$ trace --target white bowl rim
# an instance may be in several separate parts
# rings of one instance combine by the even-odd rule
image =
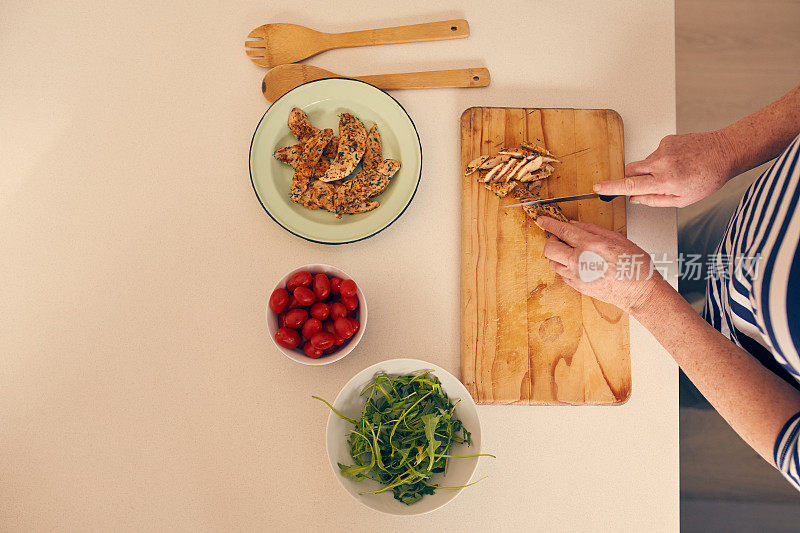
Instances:
[[[265,316],[268,334],[273,343],[280,353],[289,359],[298,363],[310,366],[321,366],[334,363],[344,358],[357,346],[364,334],[367,324],[368,314],[366,301],[359,282],[340,268],[324,263],[311,263],[296,268],[290,271],[282,277],[268,294],[265,309]],[[269,307],[269,298],[274,291],[279,288],[284,288],[289,278],[296,273],[304,270],[327,273],[328,271],[343,279],[353,279],[356,283],[359,302],[359,330],[350,340],[345,347],[329,355],[314,359],[278,345],[275,339],[275,331],[271,331],[270,318],[274,314]]]

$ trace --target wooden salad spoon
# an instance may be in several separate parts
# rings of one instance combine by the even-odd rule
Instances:
[[[299,25],[283,23],[265,24],[251,31],[248,36],[251,40],[245,41],[246,52],[250,59],[259,66],[270,67],[288,63],[294,63],[331,49],[372,45],[432,41],[469,37],[469,26],[466,20],[459,19],[395,27],[339,33],[324,33]]]
[[[382,89],[390,90],[395,89],[416,89],[462,87],[484,87],[490,84],[490,72],[485,68],[469,68],[463,69],[404,73],[358,76],[346,76],[349,78],[364,81]],[[304,83],[315,80],[334,77],[341,78],[345,77],[315,66],[300,64],[284,64],[276,67],[267,72],[262,81],[262,93],[268,101],[273,102],[289,91]]]

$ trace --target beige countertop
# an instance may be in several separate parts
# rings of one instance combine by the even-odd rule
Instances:
[[[634,322],[631,327],[633,395],[623,407],[480,407],[485,449],[498,457],[481,461],[476,475],[489,477],[437,512],[416,518],[393,518],[359,506],[340,488],[329,467],[323,443],[327,412],[310,394],[332,398],[351,375],[373,363],[393,357],[422,358],[459,373],[459,116],[470,106],[615,108],[624,119],[627,160],[643,157],[675,126],[674,2],[351,2],[334,12],[325,1],[303,2],[311,8],[264,0],[237,3],[5,2],[0,13],[0,116],[2,175],[0,182],[0,349],[0,522],[9,530],[241,530],[328,531],[615,530],[677,530],[679,500],[677,367],[650,335]],[[245,59],[242,43],[251,27],[271,21],[295,22],[329,32],[466,17],[472,26],[469,39],[331,51],[308,62],[347,75],[480,66],[491,68],[492,85],[484,89],[393,92],[417,124],[424,150],[423,178],[412,205],[396,223],[373,239],[332,248],[305,242],[287,233],[266,216],[250,188],[247,159],[251,135],[266,106],[258,88],[263,71]],[[285,271],[309,262],[328,262],[353,274],[366,293],[371,317],[364,340],[348,358],[328,367],[303,367],[279,355],[267,337],[263,316],[267,292]],[[648,251],[676,253],[675,211],[628,206],[628,235]]]

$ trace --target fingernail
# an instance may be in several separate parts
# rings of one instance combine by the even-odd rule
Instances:
[[[594,184],[593,187],[593,191],[597,193],[599,193],[601,188],[599,184]]]
[[[544,230],[544,227],[538,222],[538,218],[536,218],[535,220],[534,218],[534,222],[540,229]]]

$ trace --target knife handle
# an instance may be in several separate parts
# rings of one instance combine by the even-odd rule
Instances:
[[[605,202],[609,202],[614,199],[625,195],[598,195],[599,199]]]

